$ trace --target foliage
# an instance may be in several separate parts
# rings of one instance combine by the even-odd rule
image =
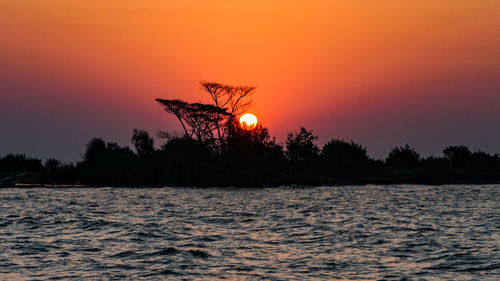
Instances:
[[[431,156],[421,160],[421,166],[426,177],[430,180],[435,180],[444,179],[448,180],[451,176],[451,167],[450,163],[448,159],[444,157],[439,157]]]
[[[468,165],[466,164],[462,166],[469,166],[476,171],[489,172],[491,172],[500,171],[500,157],[497,155],[492,155],[488,153],[482,151],[479,151],[472,153],[469,159],[470,159],[470,164]]]
[[[289,133],[286,142],[286,156],[289,162],[289,176],[292,181],[302,183],[311,182],[317,180],[318,176],[317,167],[317,161],[319,153],[319,149],[315,142],[318,138],[318,137],[314,135],[312,130],[308,130],[302,126],[298,132]]]
[[[312,130],[308,130],[302,126],[298,132],[290,133],[288,134],[286,144],[286,154],[289,161],[294,162],[309,162],[313,160],[318,156],[319,150],[318,146],[314,142],[319,138],[313,134]]]
[[[467,166],[470,162],[472,154],[470,150],[466,147],[462,145],[460,146],[450,146],[444,149],[443,152],[444,156],[451,162],[451,166],[456,169],[463,169],[467,167]]]
[[[413,169],[418,167],[420,160],[420,155],[412,148],[407,143],[404,147],[398,146],[394,147],[389,154],[385,162],[390,166],[394,168],[407,169]]]
[[[0,173],[9,173],[32,172],[40,172],[44,170],[41,160],[29,157],[23,154],[9,154],[0,159]]]
[[[214,134],[222,120],[228,119],[230,115],[227,111],[227,109],[222,109],[212,105],[199,103],[189,103],[179,100],[174,100],[156,99],[157,102],[164,106],[164,110],[169,113],[174,114],[181,124],[185,132],[185,137],[190,138],[194,138],[198,140],[198,142],[206,142],[215,143],[216,139]]]
[[[270,136],[268,129],[258,125],[254,129],[242,128],[237,124],[233,124],[226,150],[222,156],[223,163],[225,164],[225,172],[232,180],[232,184],[243,185],[276,184],[283,181],[283,177],[286,172],[287,163],[282,146],[277,143],[275,139]]]
[[[448,147],[440,157],[433,156],[422,159],[416,151],[407,145],[393,148],[385,161],[371,159],[362,145],[337,139],[326,142],[320,151],[315,143],[317,138],[310,129],[300,128],[298,132],[289,133],[285,147],[272,138],[268,130],[260,124],[251,130],[239,127],[234,119],[225,148],[221,150],[206,143],[187,137],[171,137],[158,150],[154,146],[154,141],[146,131],[134,129],[131,139],[136,151],[99,138],[93,138],[87,145],[82,161],[77,163],[65,163],[55,159],[47,159],[44,163],[39,159],[10,154],[0,158],[0,174],[6,176],[27,172],[31,178],[38,178],[35,182],[56,184],[69,183],[82,183],[91,185],[124,186],[166,185],[189,186],[256,186],[298,183],[306,184],[369,183],[445,183],[494,182],[500,181],[500,156],[480,151],[474,152],[463,146]]]
[[[136,155],[127,147],[122,147],[115,143],[109,142],[107,143],[103,140],[99,138],[93,138],[88,144],[84,157],[83,166],[83,173],[88,183],[93,184],[120,185],[133,182],[134,173],[133,166]]]
[[[174,115],[179,121],[187,138],[194,138],[200,143],[209,144],[221,150],[223,149],[231,131],[231,127],[234,123],[235,117],[247,110],[251,104],[250,96],[254,94],[255,87],[249,86],[234,86],[213,82],[201,81],[200,86],[209,96],[213,104],[190,103],[177,99],[156,99],[157,102],[161,104],[166,112]]]
[[[155,152],[154,143],[154,139],[150,137],[147,131],[134,129],[132,137],[132,142],[138,155],[144,157],[150,155]]]
[[[336,140],[332,140],[326,143],[323,147],[320,154],[320,163],[322,172],[333,177],[344,177],[363,176],[368,175],[371,162],[366,149],[362,146],[353,142],[348,142],[337,139]]]
[[[0,175],[9,176],[27,173],[39,183],[82,183],[90,185],[135,186],[157,185],[200,186],[257,186],[299,183],[303,184],[372,183],[464,183],[481,181],[500,182],[500,156],[480,151],[472,152],[465,146],[449,146],[443,150],[443,156],[423,158],[409,145],[393,147],[385,161],[370,158],[365,147],[357,143],[336,139],[326,142],[321,150],[316,143],[319,139],[312,131],[302,127],[297,131],[289,133],[284,146],[272,138],[268,129],[259,124],[254,127],[240,126],[236,118],[247,110],[252,102],[251,97],[255,91],[254,86],[232,86],[214,82],[200,81],[200,87],[207,94],[211,104],[192,103],[177,99],[156,99],[166,112],[176,117],[183,129],[182,137],[168,131],[157,134],[166,141],[159,149],[155,148],[154,140],[147,131],[134,129],[131,140],[134,149],[98,138],[91,139],[86,148],[82,161],[75,163],[65,163],[55,159],[47,159],[44,164],[38,159],[19,154],[9,154],[0,159]]]
[[[211,149],[208,147],[192,139],[185,137],[181,138],[172,138],[162,146],[162,155],[165,160],[162,172],[162,182],[170,184],[181,185],[204,185],[210,182],[210,177],[212,174],[213,168],[215,168]]]

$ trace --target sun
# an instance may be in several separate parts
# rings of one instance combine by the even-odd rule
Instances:
[[[240,124],[241,127],[251,129],[255,128],[258,122],[258,120],[256,116],[250,113],[245,113],[247,114],[242,115],[239,120]]]

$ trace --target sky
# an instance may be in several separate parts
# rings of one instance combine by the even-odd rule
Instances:
[[[129,146],[133,128],[145,129],[154,135],[158,130],[181,132],[176,120],[155,103],[154,98],[178,98],[194,102],[209,102],[208,97],[200,90],[199,81],[205,80],[237,85],[258,86],[251,110],[279,141],[285,141],[287,133],[296,130],[301,126],[314,130],[321,144],[333,138],[352,140],[366,146],[370,156],[383,159],[393,146],[408,144],[424,155],[439,155],[447,145],[460,144],[490,152],[500,152],[500,1],[494,0],[335,1],[255,0],[223,1],[111,0],[0,0],[0,156],[10,153],[21,153],[45,159],[51,157],[69,161],[79,160],[92,136]],[[164,141],[156,138],[156,145]]]

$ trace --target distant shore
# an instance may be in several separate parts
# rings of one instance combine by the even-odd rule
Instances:
[[[0,157],[0,187],[14,186],[17,182],[17,187],[84,187],[107,186],[130,187],[161,187],[165,186],[190,187],[257,187],[302,185],[307,186],[386,184],[416,184],[435,185],[458,184],[491,184],[500,183],[500,155],[471,150],[464,146],[450,146],[445,148],[441,156],[422,157],[409,145],[394,147],[384,160],[371,158],[362,145],[337,139],[329,141],[320,148],[315,143],[317,138],[312,131],[301,127],[299,131],[290,134],[285,145],[276,142],[264,127],[258,126],[252,130],[236,129],[223,145],[213,146],[211,142],[207,142],[186,137],[169,137],[160,149],[155,147],[152,139],[146,131],[135,130],[132,137],[133,149],[94,137],[88,144],[81,161],[67,163],[52,159],[43,160],[20,154],[11,154]]]
[[[500,181],[486,181],[464,182],[392,182],[381,181],[377,182],[366,182],[362,183],[348,182],[342,182],[323,184],[299,184],[277,185],[270,185],[254,186],[244,185],[240,186],[230,185],[213,186],[209,185],[189,186],[167,185],[148,185],[140,186],[142,185],[124,186],[93,185],[73,184],[40,184],[32,183],[28,184],[24,183],[18,183],[13,186],[0,187],[4,189],[13,188],[130,188],[134,189],[151,188],[208,188],[253,188],[257,189],[264,188],[288,188],[295,189],[339,186],[352,186],[354,187],[359,186],[374,185],[378,186],[383,185],[411,185],[434,186],[461,185],[500,185]]]
[[[200,86],[210,103],[189,102],[179,99],[154,99],[164,111],[176,119],[183,131],[179,133],[164,131],[157,131],[157,137],[164,142],[155,147],[155,139],[145,130],[133,129],[131,139],[132,147],[124,146],[95,137],[88,142],[81,160],[74,162],[63,162],[56,159],[39,159],[20,154],[9,154],[0,158],[0,187],[19,183],[50,186],[64,185],[103,186],[195,186],[199,187],[212,186],[254,187],[292,185],[354,185],[377,184],[479,184],[500,182],[500,153],[493,154],[479,150],[474,151],[463,145],[446,146],[440,155],[424,157],[408,144],[393,147],[384,159],[376,159],[370,156],[366,147],[358,143],[338,138],[332,139],[319,146],[318,137],[311,129],[301,127],[287,135],[285,142],[280,142],[254,117],[252,123],[240,122],[239,118],[247,115],[256,88],[252,86],[235,86],[214,82],[200,81]]]

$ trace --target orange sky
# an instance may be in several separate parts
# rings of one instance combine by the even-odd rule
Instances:
[[[153,134],[157,129],[179,130],[174,119],[164,114],[154,102],[154,98],[180,98],[192,101],[208,101],[196,84],[202,79],[234,84],[257,85],[252,112],[279,138],[302,125],[314,129],[322,141],[337,137],[354,140],[367,146],[370,154],[382,158],[393,145],[408,143],[424,153],[438,153],[445,145],[457,143],[500,153],[500,132],[495,122],[500,121],[497,106],[500,102],[500,2],[496,0],[466,1],[454,0],[382,1],[205,1],[129,0],[0,0],[0,92],[4,101],[0,106],[1,130],[9,133],[0,144],[0,155],[9,152],[24,152],[38,156],[52,155],[67,159],[77,159],[85,143],[94,135],[127,144],[133,127],[146,128]]]

